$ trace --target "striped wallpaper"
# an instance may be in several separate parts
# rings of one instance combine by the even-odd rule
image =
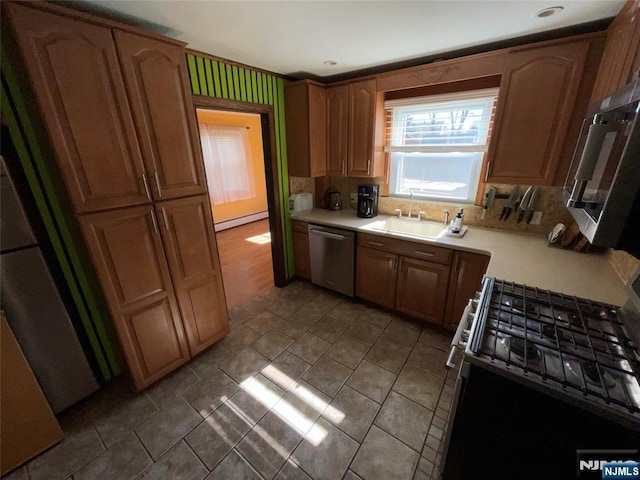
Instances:
[[[284,106],[284,79],[261,72],[187,53],[187,62],[193,94],[237,101],[270,105],[274,107],[276,149],[281,212],[284,246],[285,271],[288,278],[294,276],[294,268],[291,225],[288,214],[288,207],[289,187],[287,161]]]

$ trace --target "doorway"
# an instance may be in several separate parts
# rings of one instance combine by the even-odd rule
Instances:
[[[270,218],[267,177],[268,171],[265,152],[268,144],[263,137],[263,119],[260,113],[241,112],[200,107],[196,109],[210,200],[214,223],[228,310],[236,307],[274,284],[274,261],[271,235]]]

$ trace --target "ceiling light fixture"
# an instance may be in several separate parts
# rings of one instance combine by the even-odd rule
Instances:
[[[554,7],[549,7],[539,11],[536,14],[537,17],[542,18],[548,17],[560,12],[565,8],[562,6],[552,6]]]
[[[326,60],[328,61],[324,61],[323,64],[329,66],[333,66],[337,65],[337,62],[332,60]]]

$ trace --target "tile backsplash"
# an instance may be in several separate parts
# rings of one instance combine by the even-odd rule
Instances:
[[[466,224],[512,231],[546,234],[558,223],[563,223],[567,226],[574,223],[572,218],[562,201],[562,189],[558,187],[540,187],[535,209],[542,212],[542,217],[539,225],[527,224],[524,220],[520,225],[516,222],[519,212],[512,212],[507,222],[498,220],[507,199],[496,199],[493,206],[487,209],[484,220],[482,217],[482,207],[474,205],[438,203],[430,201],[413,200],[412,207],[413,216],[420,211],[426,212],[423,218],[435,221],[444,221],[444,210],[449,210],[451,220],[459,208],[464,208],[464,220]],[[381,176],[373,179],[366,179],[346,177],[331,177],[330,184],[332,188],[340,192],[341,198],[344,208],[349,206],[350,194],[356,192],[358,184],[381,184],[385,181]],[[394,215],[396,210],[401,209],[403,215],[407,215],[409,208],[409,199],[389,197],[379,197],[379,213]],[[498,194],[509,195],[513,185],[497,184],[488,184],[484,187],[486,193],[490,187],[495,187]],[[523,190],[528,187],[522,186]]]
[[[484,220],[482,217],[482,207],[473,205],[453,204],[444,204],[414,200],[412,210],[414,215],[421,210],[425,212],[424,218],[435,221],[444,221],[444,210],[449,210],[451,220],[458,208],[464,208],[464,220],[466,224],[512,231],[546,234],[558,223],[563,223],[568,227],[575,223],[562,200],[562,187],[540,187],[535,209],[542,212],[541,224],[537,225],[516,222],[518,213],[513,211],[507,222],[498,220],[507,199],[496,198],[493,206],[487,209]],[[344,209],[357,207],[350,204],[350,193],[356,193],[358,184],[384,184],[384,177],[377,177],[372,179],[347,177],[330,177],[330,188],[339,191]],[[610,263],[624,282],[628,283],[640,266],[640,260],[623,251],[608,249],[607,254]],[[379,213],[394,215],[397,208],[402,210],[403,215],[408,215],[409,201],[401,198],[387,197],[379,197]],[[315,182],[313,178],[299,177],[290,177],[290,188],[291,194],[306,192],[315,193]],[[513,186],[505,184],[486,184],[485,193],[492,187],[496,188],[498,194],[508,195]],[[526,190],[528,186],[520,186]]]
[[[625,283],[628,284],[631,280],[636,272],[640,267],[640,259],[637,258],[623,251],[611,249],[608,252],[609,260],[614,269]]]

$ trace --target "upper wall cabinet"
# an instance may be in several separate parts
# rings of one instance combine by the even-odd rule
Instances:
[[[327,116],[327,170],[326,174],[330,176],[343,176],[347,174],[348,141],[349,129],[349,87],[346,85],[331,87],[326,88],[327,96],[326,110]]]
[[[23,55],[64,180],[77,213],[82,213],[145,203],[154,198],[165,199],[205,193],[206,187],[194,112],[191,102],[183,47],[129,33],[75,20],[14,3],[7,3],[4,7],[8,10],[18,44]]]
[[[304,80],[285,86],[285,115],[287,134],[288,171],[290,176],[311,177],[325,176],[326,171],[326,94],[324,85],[308,80]]]
[[[505,183],[545,185],[552,185],[565,143],[569,126],[579,94],[590,45],[589,39],[515,51],[508,55],[502,80],[493,130],[495,137],[491,142],[487,180],[496,183]]]
[[[371,177],[383,175],[384,165],[383,145],[382,141],[384,124],[383,101],[383,95],[377,93],[375,79],[349,83],[348,88],[349,100],[347,176]]]
[[[77,212],[84,212],[143,203],[151,200],[146,194],[143,163],[110,29],[74,20],[12,3],[7,3],[2,6],[9,16],[35,92],[66,185]]]
[[[126,32],[115,30],[114,35],[146,168],[155,198],[166,199],[206,193],[205,177],[194,110],[192,104],[183,48]]]
[[[633,76],[640,68],[640,0],[629,0],[624,6],[608,28],[606,42],[601,65],[594,87],[591,99],[595,101],[600,100],[612,92],[630,82]]]

